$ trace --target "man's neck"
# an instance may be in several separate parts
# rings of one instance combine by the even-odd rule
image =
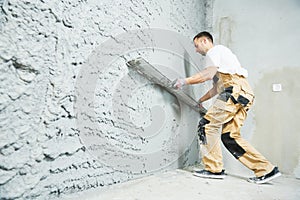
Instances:
[[[214,45],[212,44],[210,44],[207,46],[206,55],[208,51],[214,47]]]

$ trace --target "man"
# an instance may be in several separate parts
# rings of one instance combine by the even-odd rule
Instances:
[[[204,170],[195,171],[193,175],[206,178],[214,178],[221,179],[225,177],[225,173],[223,167],[222,154],[220,144],[220,139],[231,154],[243,164],[254,172],[256,176],[248,179],[249,182],[258,183],[265,183],[281,175],[277,167],[273,165],[246,141],[240,136],[240,130],[247,115],[247,111],[252,105],[254,98],[253,92],[246,79],[248,73],[246,69],[242,68],[236,56],[226,47],[222,45],[218,45],[214,46],[213,42],[213,38],[211,34],[207,32],[201,32],[193,38],[196,51],[205,57],[205,69],[190,77],[182,79],[178,79],[174,85],[175,88],[181,89],[183,85],[202,83],[209,80],[213,80],[213,85],[212,89],[199,99],[199,106],[203,102],[218,94],[217,98],[213,104],[208,110],[204,117],[200,120],[198,128],[198,133],[202,149],[202,161],[204,165]],[[219,128],[222,128],[221,137],[219,134]]]

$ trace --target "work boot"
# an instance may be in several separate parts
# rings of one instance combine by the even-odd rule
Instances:
[[[274,169],[269,173],[265,175],[258,177],[253,177],[248,179],[248,182],[259,184],[267,183],[268,182],[280,176],[281,176],[281,174],[279,170],[278,171],[278,167],[274,167]]]

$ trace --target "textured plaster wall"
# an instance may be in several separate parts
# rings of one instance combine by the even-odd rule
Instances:
[[[249,115],[242,133],[258,150],[285,173],[294,175],[299,178],[300,165],[299,126],[299,109],[300,104],[299,87],[300,83],[298,78],[300,66],[299,59],[300,53],[299,41],[300,43],[300,26],[300,2],[297,0],[289,0],[261,1],[257,0],[251,1],[242,0],[242,1],[233,0],[227,1],[215,0],[213,8],[213,31],[218,41],[219,42],[228,46],[236,53],[244,67],[248,69],[249,73],[249,80],[254,89],[256,96],[255,104]],[[234,173],[242,173],[244,174],[249,171],[244,168],[229,155],[225,152],[226,168]],[[282,92],[272,92],[272,83],[278,83],[282,84]]]
[[[115,166],[119,161],[118,157],[110,156],[110,162],[105,163],[98,157],[94,155],[91,147],[87,147],[85,141],[77,127],[77,114],[73,105],[77,101],[75,86],[77,80],[92,52],[105,41],[112,40],[117,47],[121,40],[117,35],[136,29],[157,27],[171,30],[188,38],[192,38],[195,33],[207,26],[204,20],[211,5],[205,1],[191,0],[148,1],[74,0],[33,1],[1,0],[0,28],[1,32],[0,43],[0,78],[1,82],[0,93],[0,199],[52,199],[59,196],[126,181],[149,173],[146,169],[150,168],[152,172],[180,167],[194,162],[198,159],[195,132],[197,116],[189,114],[186,119],[191,123],[181,121],[181,115],[178,111],[178,102],[170,95],[133,72],[128,71],[123,55],[118,54],[115,61],[105,68],[99,75],[94,97],[96,118],[91,118],[87,112],[85,121],[97,122],[99,129],[90,129],[89,136],[94,135],[101,137],[105,136],[108,143],[112,143],[118,148],[125,147],[124,152],[134,157],[144,151],[151,152],[168,145],[174,136],[174,128],[184,122],[185,131],[179,134],[180,141],[189,141],[175,153],[166,151],[159,157],[153,157],[149,160],[141,161],[145,165],[137,166],[133,163],[127,163],[127,171]],[[127,92],[130,98],[130,119],[118,118],[117,123],[112,114],[114,108],[110,104],[121,106],[124,99],[114,96],[116,88],[125,90],[132,89],[122,84],[122,77],[129,75],[141,89]],[[161,68],[178,68],[173,78],[178,75],[185,76],[183,69],[184,61],[169,53],[164,52],[167,61]],[[157,55],[157,50],[136,50],[130,55],[126,55],[128,59],[140,55],[153,60],[157,57],[161,58],[161,54]],[[141,128],[138,136],[127,135],[131,129],[130,122]],[[111,149],[100,147],[97,151],[105,155],[109,154]],[[152,126],[156,132],[145,132],[150,135],[143,135],[145,128]],[[158,162],[161,168],[147,166]],[[196,69],[186,68],[191,73]],[[192,113],[182,108],[181,112]],[[163,65],[157,62],[157,66]]]

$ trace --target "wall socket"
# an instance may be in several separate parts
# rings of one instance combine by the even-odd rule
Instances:
[[[280,83],[276,83],[272,85],[272,91],[274,92],[278,92],[282,91],[282,85]]]

